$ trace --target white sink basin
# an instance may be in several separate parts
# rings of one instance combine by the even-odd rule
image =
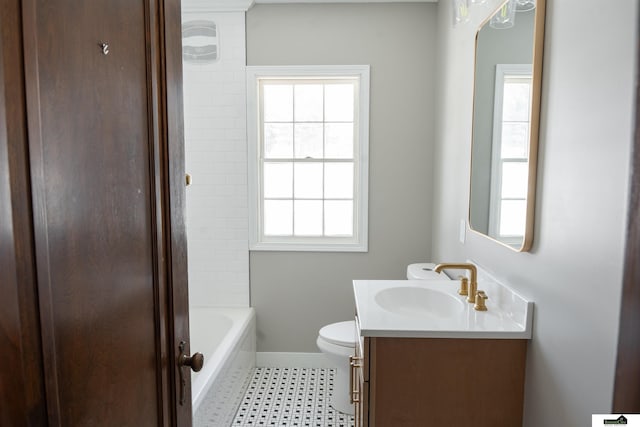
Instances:
[[[433,316],[443,318],[456,315],[462,313],[465,307],[463,301],[450,294],[431,289],[424,288],[400,286],[383,289],[376,293],[374,300],[381,308],[390,312],[407,316]]]
[[[458,294],[459,282],[450,280],[353,280],[357,317],[361,336],[379,337],[430,338],[477,338],[492,339],[496,338],[531,339],[533,303],[525,300],[508,287],[488,280],[479,281],[479,288],[485,290],[489,298],[486,304],[489,311],[476,311],[473,304],[467,302],[467,298]]]

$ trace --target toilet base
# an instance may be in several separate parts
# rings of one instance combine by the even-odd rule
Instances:
[[[349,376],[350,372],[347,359],[346,364],[347,366],[336,367],[334,379],[332,395],[330,396],[329,403],[331,407],[340,412],[349,415],[354,415],[354,405],[350,403],[349,388]]]
[[[329,405],[337,411],[349,415],[354,415],[354,406],[350,401],[350,356],[353,356],[355,352],[355,321],[351,320],[328,325],[322,328],[316,342],[318,347],[326,357],[334,371],[333,386],[331,394],[328,399]],[[323,334],[329,338],[324,339]]]

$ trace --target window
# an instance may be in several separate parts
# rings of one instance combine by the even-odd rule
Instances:
[[[494,113],[491,196],[490,215],[490,235],[497,236],[498,240],[508,243],[521,243],[525,230],[528,183],[528,169],[530,126],[530,111],[532,87],[532,71],[530,65],[498,64],[496,70]]]
[[[368,122],[369,66],[306,67],[247,67],[248,104],[250,244],[251,250],[363,251],[367,251]]]

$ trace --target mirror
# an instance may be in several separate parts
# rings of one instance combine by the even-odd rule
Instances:
[[[531,248],[533,233],[539,118],[545,0],[508,0],[487,19],[477,32],[474,81],[474,92],[469,211],[469,223],[471,229],[517,251],[527,251]]]

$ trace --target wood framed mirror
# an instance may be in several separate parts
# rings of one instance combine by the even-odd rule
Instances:
[[[545,0],[507,0],[482,23],[476,34],[472,141],[469,208],[469,221],[470,229],[519,252],[530,250],[533,240],[536,180],[545,10]]]

